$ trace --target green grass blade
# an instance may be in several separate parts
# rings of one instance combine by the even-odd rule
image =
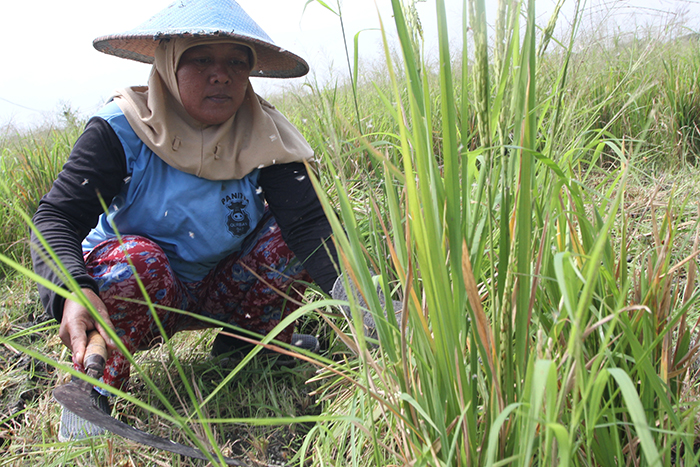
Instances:
[[[634,425],[641,446],[647,461],[650,466],[661,466],[661,459],[649,427],[645,413],[638,394],[632,381],[629,377],[622,369],[616,368],[612,368],[607,370],[616,381],[624,398],[629,413]]]

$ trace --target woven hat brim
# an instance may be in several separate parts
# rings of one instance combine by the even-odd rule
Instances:
[[[255,68],[251,71],[250,76],[277,78],[291,78],[304,76],[308,73],[309,67],[306,61],[300,57],[275,45],[246,36],[237,34],[218,31],[211,32],[203,31],[196,34],[190,33],[150,36],[138,35],[111,35],[99,37],[93,41],[93,45],[98,51],[119,57],[150,64],[154,62],[155,51],[160,40],[167,40],[174,37],[228,37],[251,45],[255,50],[257,61]]]

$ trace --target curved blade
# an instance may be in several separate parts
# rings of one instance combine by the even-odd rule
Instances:
[[[67,409],[83,419],[120,436],[143,444],[167,451],[198,459],[209,460],[200,449],[186,446],[170,440],[153,435],[137,429],[114,418],[104,412],[94,404],[93,400],[90,396],[91,387],[85,388],[78,384],[72,382],[58,387],[53,392],[54,398]],[[229,465],[240,466],[248,465],[230,458],[223,457],[224,462]],[[213,459],[219,459],[216,455],[212,454]]]

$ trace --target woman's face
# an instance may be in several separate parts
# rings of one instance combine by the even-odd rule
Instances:
[[[178,88],[183,106],[189,115],[201,123],[208,125],[215,125],[223,123],[234,115],[242,103],[244,99],[251,67],[249,49],[242,45],[221,43],[199,45],[186,50],[181,56],[176,73]]]

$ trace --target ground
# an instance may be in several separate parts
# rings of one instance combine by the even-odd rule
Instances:
[[[57,443],[56,436],[61,409],[51,396],[52,389],[66,378],[66,374],[39,360],[17,350],[13,344],[29,347],[55,360],[68,363],[69,356],[58,338],[55,322],[39,312],[36,294],[31,294],[32,298],[24,303],[25,321],[19,321],[16,311],[3,310],[1,333],[6,340],[0,347],[0,460],[0,465],[25,465],[29,463],[71,465],[174,465],[205,465],[167,453],[149,450],[116,436],[107,436],[89,443]],[[298,363],[290,367],[276,365],[277,355],[258,357],[227,383],[205,407],[206,416],[213,418],[289,418],[320,414],[320,408],[313,394],[313,386],[305,383],[315,374],[316,368],[306,363]],[[218,443],[227,455],[256,465],[285,466],[299,449],[307,432],[314,425],[309,423],[286,423],[279,426],[223,423],[212,425]],[[208,352],[216,330],[179,333],[172,341],[183,369],[196,391],[198,400],[206,397],[229,373],[238,361],[222,366],[210,359]],[[165,346],[161,344],[150,350],[136,355],[146,374],[181,414],[191,413],[193,407]],[[192,445],[179,429],[125,400],[117,399],[114,413],[121,420],[137,428],[188,445]],[[135,397],[159,409],[164,407],[144,382],[143,375],[134,374],[129,392]],[[6,300],[0,306],[16,305]],[[193,430],[202,429],[196,424],[191,424]]]

